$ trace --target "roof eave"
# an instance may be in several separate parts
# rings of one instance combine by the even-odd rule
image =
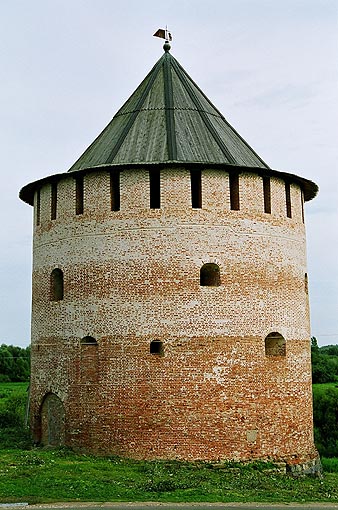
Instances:
[[[166,162],[144,162],[124,164],[105,164],[73,171],[71,172],[65,172],[48,176],[25,185],[19,192],[19,198],[30,205],[34,206],[34,194],[36,190],[46,183],[56,182],[63,178],[72,178],[79,174],[93,173],[99,170],[116,171],[122,171],[128,169],[133,169],[145,167],[149,168],[168,168],[166,167],[179,168],[195,169],[208,168],[223,169],[227,171],[244,173],[243,172],[255,173],[262,176],[268,176],[281,178],[289,182],[294,182],[300,185],[304,193],[304,200],[309,201],[316,197],[319,189],[317,185],[312,181],[301,177],[295,174],[280,171],[268,168],[241,166],[221,163],[201,162],[168,161]]]

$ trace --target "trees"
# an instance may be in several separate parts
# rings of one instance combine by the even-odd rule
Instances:
[[[315,443],[321,456],[334,457],[338,456],[338,345],[319,347],[315,336],[311,340],[312,372],[313,383],[337,383],[336,385],[314,386],[313,397],[314,423]]]
[[[28,381],[30,373],[30,347],[25,348],[9,345],[2,344],[0,347],[0,382],[13,382]]]
[[[319,451],[320,455],[327,457],[338,457],[338,387],[333,386],[324,390],[316,390],[313,395],[315,443]]]
[[[319,347],[316,338],[312,336],[311,341],[312,372],[312,377],[313,383],[325,383],[338,381],[338,346],[331,346]]]

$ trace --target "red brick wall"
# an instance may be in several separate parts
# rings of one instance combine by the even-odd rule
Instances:
[[[35,223],[34,243],[32,338],[32,424],[37,441],[41,436],[41,404],[46,393],[54,393],[62,401],[65,412],[65,442],[71,446],[101,453],[110,453],[140,458],[223,459],[273,458],[278,459],[307,459],[315,456],[312,431],[312,419],[309,312],[305,280],[306,266],[305,235],[301,206],[301,189],[291,183],[292,218],[286,218],[285,185],[283,179],[271,178],[271,214],[264,213],[263,179],[255,174],[240,174],[240,211],[231,211],[228,173],[207,169],[202,172],[202,209],[191,209],[190,171],[167,169],[161,172],[161,210],[149,209],[149,173],[145,170],[121,172],[121,211],[111,212],[110,207],[110,181],[108,172],[86,175],[84,181],[84,214],[75,216],[75,181],[71,176],[58,184],[57,219],[50,221],[51,187],[46,184],[41,190],[39,227]],[[219,265],[221,285],[217,287],[200,287],[200,267],[209,261]],[[49,302],[50,273],[57,266],[64,272],[64,300]],[[286,356],[266,356],[265,337],[272,332],[279,332],[286,340]],[[155,339],[163,341],[163,356],[150,353],[150,342]],[[80,340],[87,335],[95,338],[98,345],[81,346]]]

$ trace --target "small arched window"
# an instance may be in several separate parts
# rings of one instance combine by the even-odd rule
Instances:
[[[159,356],[163,356],[164,353],[163,348],[163,342],[159,340],[152,340],[150,344],[150,354],[158,355]]]
[[[90,336],[85,336],[85,337],[81,339],[81,345],[97,345],[97,343],[96,339]]]
[[[218,265],[214,263],[206,263],[201,267],[200,272],[200,285],[203,286],[220,286],[220,269]]]
[[[284,338],[280,333],[276,332],[271,332],[265,339],[265,355],[268,356],[285,356],[286,354],[286,342]]]
[[[50,279],[50,300],[53,301],[59,301],[63,299],[64,293],[64,281],[62,269],[56,268],[51,272]]]
[[[94,384],[98,383],[99,379],[99,359],[98,344],[95,338],[88,336],[84,336],[80,341],[81,360],[80,371],[80,378],[82,384]]]

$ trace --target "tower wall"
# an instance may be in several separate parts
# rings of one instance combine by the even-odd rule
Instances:
[[[302,462],[315,457],[312,433],[312,406],[309,315],[306,279],[305,235],[302,206],[302,191],[297,184],[290,184],[291,218],[286,215],[285,180],[275,177],[270,178],[271,213],[264,213],[263,178],[253,173],[241,173],[239,179],[239,210],[231,210],[228,172],[205,168],[202,172],[202,207],[192,209],[190,172],[186,168],[161,170],[161,209],[150,209],[149,171],[145,169],[124,170],[120,175],[120,211],[111,211],[110,173],[103,171],[85,175],[83,214],[75,214],[76,186],[73,176],[65,177],[57,184],[57,216],[51,221],[51,184],[45,184],[35,198],[32,335],[32,427],[37,441],[44,437],[41,415],[45,416],[49,395],[57,395],[64,409],[62,441],[75,448],[139,458],[222,459],[282,458],[290,462]],[[200,268],[210,262],[220,268],[220,286],[200,286]],[[64,278],[63,299],[51,300],[51,274],[54,268],[62,269]],[[265,337],[276,331],[285,339],[285,352],[271,355],[266,349]],[[162,343],[159,351],[151,353],[150,343],[155,340]],[[56,404],[48,407],[50,414],[61,407]],[[87,337],[95,339],[96,343],[80,342]]]

